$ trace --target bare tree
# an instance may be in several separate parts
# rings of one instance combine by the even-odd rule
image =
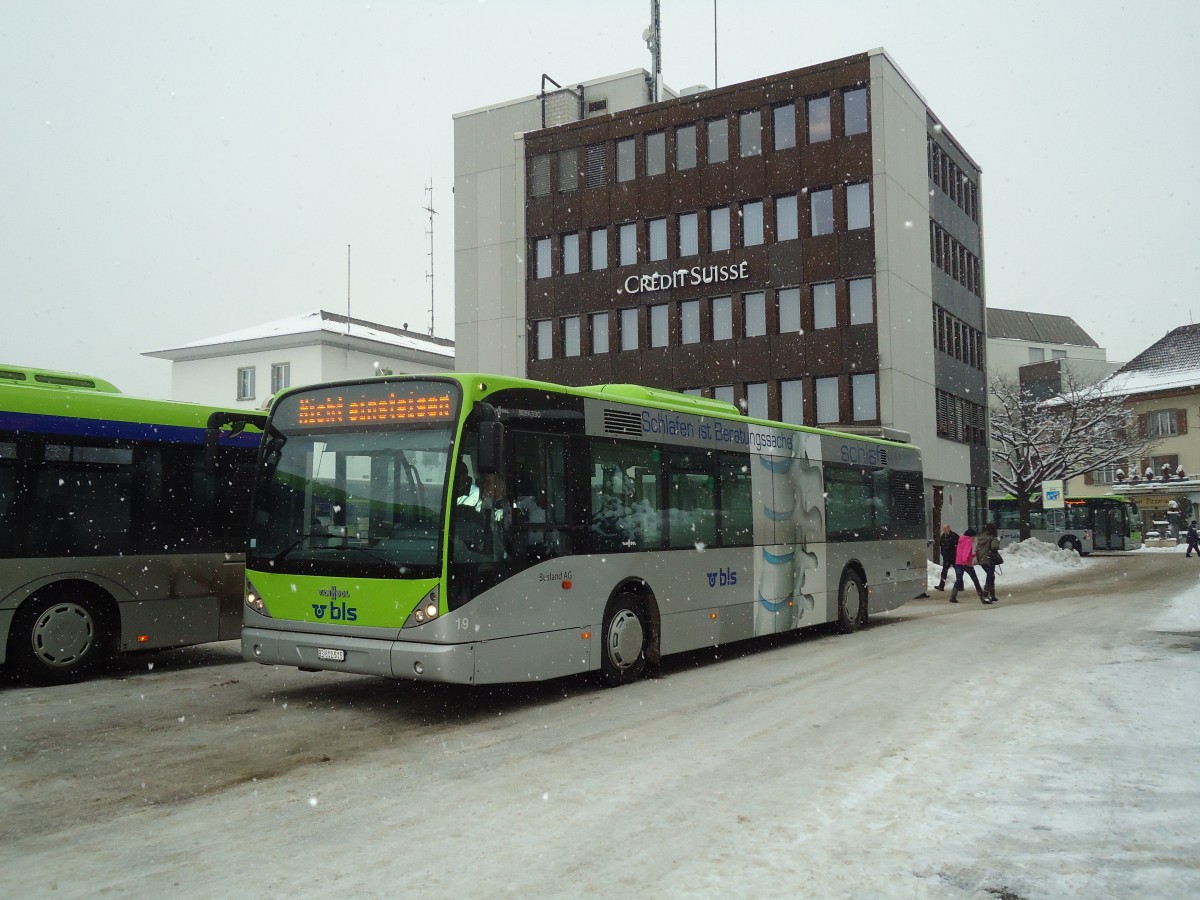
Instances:
[[[1141,432],[1124,393],[1113,393],[1105,382],[1083,384],[1065,368],[1061,394],[1047,399],[1021,387],[1015,380],[999,375],[990,379],[992,476],[995,484],[1011,493],[1018,502],[1021,540],[1029,538],[1031,502],[1045,480],[1073,478],[1109,465],[1124,465],[1149,454],[1154,442]]]

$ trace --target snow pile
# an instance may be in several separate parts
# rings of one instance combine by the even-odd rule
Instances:
[[[1008,544],[1000,550],[1005,562],[997,571],[997,580],[1006,584],[1023,583],[1054,575],[1060,574],[1065,570],[1083,570],[1086,562],[1076,553],[1036,539],[1032,538],[1026,541]],[[940,564],[930,563],[928,567],[930,586],[936,584],[941,572]],[[982,582],[982,570],[976,567],[977,574]],[[953,569],[947,579],[949,585],[953,579]]]

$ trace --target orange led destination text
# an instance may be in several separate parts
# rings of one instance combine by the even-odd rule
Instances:
[[[428,421],[448,421],[451,416],[452,404],[451,395],[398,397],[393,393],[384,398],[375,399],[361,398],[347,401],[344,397],[327,397],[322,400],[311,398],[301,398],[299,402],[298,421],[300,425],[317,425]]]

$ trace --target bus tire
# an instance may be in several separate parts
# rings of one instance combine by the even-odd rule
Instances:
[[[848,568],[843,572],[838,591],[837,624],[838,631],[845,634],[855,632],[866,625],[868,614],[868,596],[865,582],[856,570]]]
[[[109,630],[103,602],[92,592],[77,586],[57,585],[42,590],[23,603],[14,617],[8,645],[8,658],[11,670],[25,683],[42,686],[64,684],[79,681],[91,675],[108,654]]]
[[[617,686],[631,683],[639,678],[645,670],[650,632],[644,601],[632,594],[624,593],[618,595],[610,602],[605,615],[602,633],[601,675],[606,686]]]
[[[1060,539],[1058,543],[1059,548],[1072,551],[1082,556],[1081,546],[1075,537],[1068,535]]]

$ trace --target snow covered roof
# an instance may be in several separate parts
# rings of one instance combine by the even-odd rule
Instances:
[[[1136,395],[1193,389],[1200,390],[1200,323],[1177,327],[1133,359],[1102,383],[1102,390],[1107,394],[1123,393]]]
[[[169,359],[181,355],[181,351],[186,351],[282,337],[311,335],[323,333],[386,344],[395,347],[454,357],[454,341],[412,332],[404,329],[353,318],[323,310],[319,310],[250,327],[195,341],[175,347],[143,354],[149,356]]]
[[[986,310],[987,334],[989,338],[1011,339],[1032,342],[1090,347],[1095,348],[1099,346],[1071,317],[990,307]]]

